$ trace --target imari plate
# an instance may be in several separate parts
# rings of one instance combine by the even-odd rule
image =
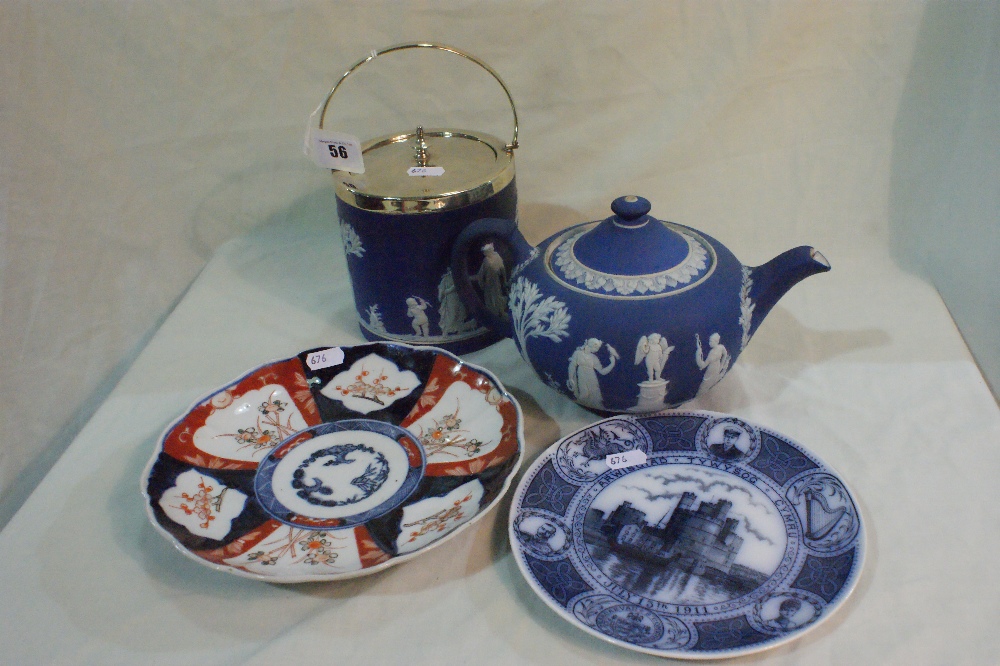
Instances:
[[[821,460],[784,436],[734,417],[710,412],[675,412],[653,417],[616,417],[600,421],[559,441],[539,457],[523,477],[514,496],[509,528],[512,548],[521,571],[535,592],[563,618],[592,634],[622,647],[668,657],[704,659],[744,655],[786,642],[817,626],[842,604],[857,583],[864,556],[864,531],[857,505],[840,477]]]
[[[242,576],[283,583],[346,578],[368,574],[410,558],[451,536],[489,510],[503,496],[519,466],[524,446],[520,408],[494,376],[440,349],[385,343],[306,350],[295,357],[263,365],[196,402],[164,432],[141,481],[151,523],[187,555],[204,564]]]

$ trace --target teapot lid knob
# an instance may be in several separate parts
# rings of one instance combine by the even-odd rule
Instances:
[[[639,221],[651,210],[651,204],[647,199],[638,196],[631,195],[620,197],[614,200],[611,205],[611,210],[619,218],[618,222],[625,226],[641,226],[644,221],[639,224],[632,224]]]

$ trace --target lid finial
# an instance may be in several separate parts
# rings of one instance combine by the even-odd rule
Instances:
[[[611,205],[611,209],[618,218],[617,222],[624,226],[640,226],[646,222],[642,218],[649,213],[651,206],[650,202],[645,198],[632,195],[620,197],[614,200]]]
[[[425,167],[428,163],[427,145],[424,139],[424,134],[422,126],[418,126],[416,132],[415,140],[414,157],[418,166]]]

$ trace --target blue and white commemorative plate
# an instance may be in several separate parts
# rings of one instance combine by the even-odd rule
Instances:
[[[557,442],[537,459],[517,486],[508,529],[516,561],[533,590],[565,620],[618,646],[667,657],[704,659],[746,655],[790,641],[818,625],[844,602],[858,582],[865,551],[864,529],[856,502],[839,476],[824,462],[787,437],[732,416],[708,412],[677,412],[651,417],[620,416],[599,421]]]

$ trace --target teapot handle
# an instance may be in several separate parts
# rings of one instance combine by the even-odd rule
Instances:
[[[508,307],[510,272],[517,262],[522,250],[521,246],[526,244],[517,228],[516,220],[492,218],[473,221],[458,235],[452,249],[451,260],[451,272],[460,298],[475,319],[493,331],[506,337],[513,337],[514,333]]]

